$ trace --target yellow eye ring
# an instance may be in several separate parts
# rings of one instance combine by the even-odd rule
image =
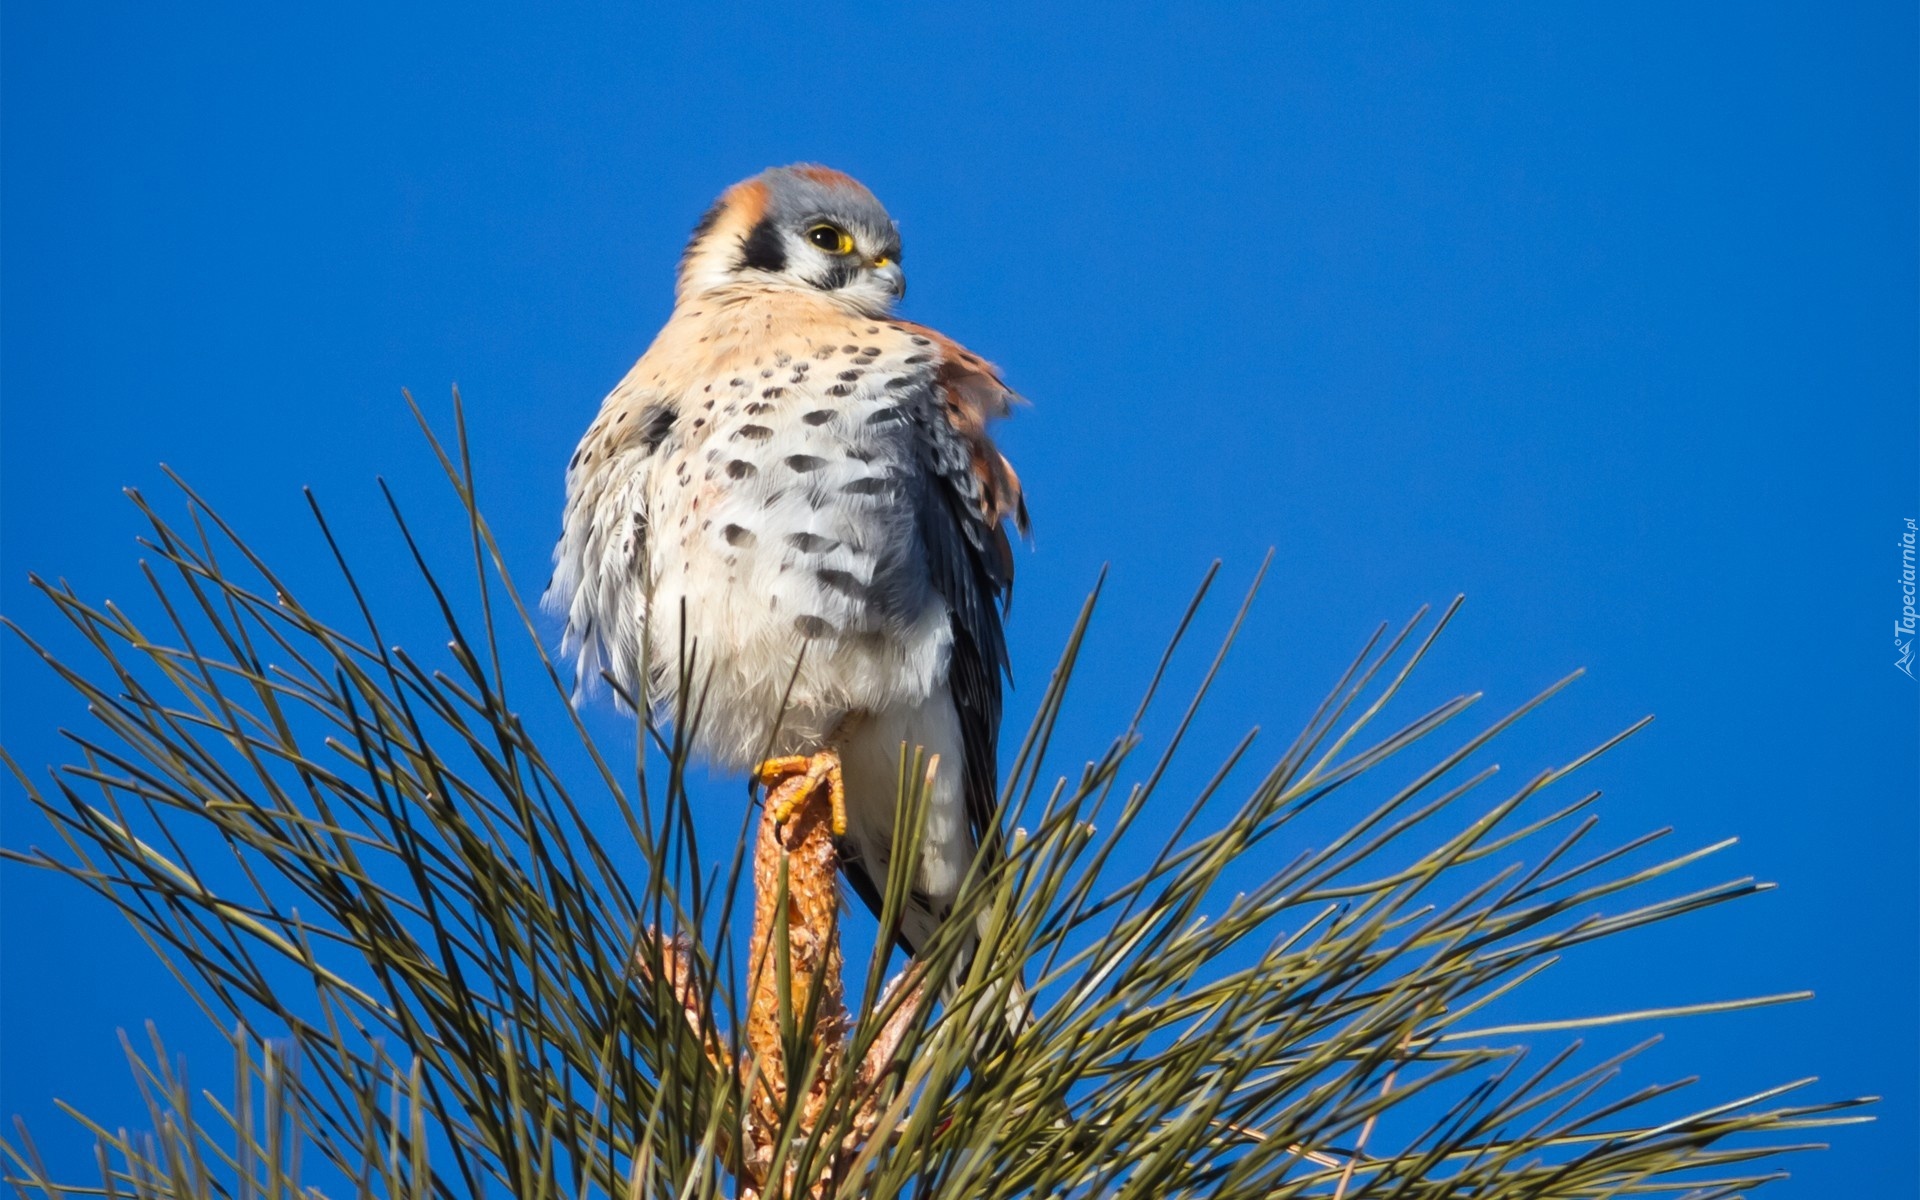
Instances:
[[[808,229],[806,236],[812,244],[832,254],[843,255],[851,253],[854,247],[854,240],[850,234],[834,225],[822,222]]]

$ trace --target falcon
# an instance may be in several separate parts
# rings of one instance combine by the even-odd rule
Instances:
[[[694,749],[723,769],[752,768],[782,820],[803,797],[825,789],[849,885],[877,913],[888,875],[902,749],[939,756],[898,939],[912,955],[940,924],[980,846],[999,854],[996,749],[1007,655],[1002,619],[1014,572],[1006,525],[1027,530],[1021,483],[985,428],[1017,399],[992,366],[940,333],[890,316],[905,289],[898,229],[878,200],[852,177],[817,165],[772,168],[727,190],[698,223],[679,264],[674,312],[646,352],[605,399],[567,468],[564,525],[545,605],[565,620],[563,644],[584,683],[608,677],[628,702],[686,714]]]

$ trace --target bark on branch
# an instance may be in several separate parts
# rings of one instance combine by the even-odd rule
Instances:
[[[831,807],[824,787],[801,799],[784,822],[775,819],[780,791],[769,797],[758,826],[753,864],[754,920],[750,943],[746,1045],[732,1050],[709,1044],[708,1054],[716,1068],[736,1075],[746,1094],[745,1143],[739,1149],[742,1200],[770,1195],[830,1197],[882,1120],[881,1108],[894,1061],[925,994],[915,966],[889,986],[882,1010],[900,987],[909,989],[857,1067],[851,1117],[827,1112],[831,1092],[846,1071],[851,1021],[845,1007],[838,919],[840,862],[833,838]],[[695,1031],[707,1028],[708,999],[693,982],[689,948],[675,938],[661,949],[669,984]],[[833,1153],[817,1156],[806,1180],[798,1179],[793,1152],[831,1121],[845,1130]],[[794,1089],[803,1088],[779,1179],[771,1179]]]

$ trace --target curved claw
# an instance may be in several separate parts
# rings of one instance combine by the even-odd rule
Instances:
[[[759,782],[770,789],[767,801],[773,820],[782,824],[788,822],[803,802],[825,783],[831,808],[831,828],[836,837],[844,836],[847,826],[845,792],[841,762],[836,751],[827,749],[810,756],[797,755],[773,758],[759,764],[754,773]]]

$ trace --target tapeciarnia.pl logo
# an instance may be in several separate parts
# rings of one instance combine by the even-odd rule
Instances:
[[[1914,653],[1914,642],[1916,630],[1916,519],[1907,517],[1901,540],[1902,569],[1901,574],[1902,607],[1900,619],[1895,622],[1894,638],[1897,657],[1895,667],[1913,679]]]

